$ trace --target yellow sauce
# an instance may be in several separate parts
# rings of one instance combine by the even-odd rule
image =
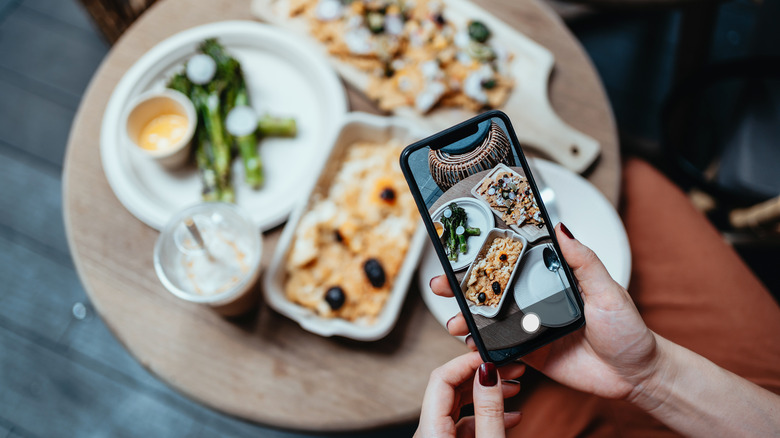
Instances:
[[[188,122],[186,117],[175,114],[162,114],[151,120],[142,130],[139,136],[139,144],[143,149],[152,150],[163,150],[179,142],[185,136]]]
[[[439,222],[434,222],[434,225],[437,233],[439,237],[443,237],[442,236],[444,232],[444,225]]]

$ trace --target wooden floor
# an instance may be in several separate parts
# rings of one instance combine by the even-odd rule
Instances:
[[[76,0],[0,0],[0,438],[10,437],[135,436],[164,437],[168,436],[297,437],[301,435],[264,428],[212,411],[180,395],[146,372],[113,337],[92,307],[80,283],[69,254],[62,219],[61,180],[63,157],[70,126],[84,89],[108,49]],[[658,106],[666,84],[660,83],[652,96],[630,94],[633,86],[622,82],[622,71],[604,66],[625,39],[604,39],[603,30],[585,28],[583,41],[601,72],[614,105],[619,109],[646,98],[649,107]],[[643,114],[620,111],[617,119],[630,127],[633,122],[641,135],[654,127],[644,124],[648,110]],[[354,436],[409,436],[415,425]],[[669,66],[659,61],[657,74]]]

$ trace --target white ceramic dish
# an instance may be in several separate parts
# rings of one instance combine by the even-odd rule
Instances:
[[[504,238],[508,237],[523,244],[521,252],[512,268],[509,280],[505,286],[498,304],[494,307],[488,306],[479,306],[467,299],[466,300],[472,313],[491,318],[496,316],[499,312],[508,294],[509,290],[512,286],[518,269],[517,268],[528,246],[528,241],[523,237],[511,230],[494,228],[488,232],[482,246],[479,250],[478,254],[484,257],[493,241],[497,238]],[[470,266],[461,283],[462,290],[466,290],[466,285],[476,262]]]
[[[243,167],[240,160],[235,160],[232,167],[237,204],[248,212],[261,231],[272,228],[285,220],[295,204],[304,194],[299,188],[307,185],[324,156],[322,145],[332,139],[347,109],[347,102],[342,84],[324,57],[299,38],[277,28],[250,21],[229,21],[204,25],[181,32],[161,42],[146,53],[126,72],[114,90],[103,117],[100,142],[103,167],[109,183],[121,203],[136,217],[153,228],[160,230],[176,212],[201,200],[201,183],[194,164],[176,171],[167,170],[153,159],[130,146],[122,123],[132,101],[144,92],[164,90],[167,78],[184,67],[184,63],[196,52],[197,45],[206,38],[216,37],[243,66],[253,108],[260,114],[267,113],[296,117],[299,131],[295,138],[270,138],[261,140],[260,149],[266,181],[262,189],[254,190],[243,183]]]
[[[304,329],[322,336],[341,336],[362,341],[371,341],[380,339],[391,331],[398,317],[412,277],[418,265],[421,252],[427,238],[427,235],[421,221],[413,237],[403,263],[394,283],[389,297],[377,319],[372,325],[364,325],[337,318],[323,318],[311,311],[288,300],[285,295],[284,288],[286,277],[285,263],[288,258],[294,233],[303,213],[308,210],[312,202],[315,185],[320,187],[329,186],[329,182],[338,164],[336,159],[345,148],[357,141],[365,140],[377,142],[383,142],[393,138],[398,139],[408,144],[423,138],[425,134],[418,131],[408,122],[400,119],[375,116],[363,113],[350,113],[345,118],[336,140],[322,145],[327,158],[315,174],[315,182],[307,190],[303,190],[305,196],[296,207],[290,217],[281,236],[270,265],[263,279],[263,291],[266,302],[276,311],[296,321]]]
[[[174,169],[186,163],[191,149],[192,140],[197,124],[197,114],[193,104],[186,95],[174,90],[167,89],[159,92],[155,91],[143,94],[131,105],[124,123],[127,135],[133,145],[146,154],[155,159],[166,167]],[[178,141],[162,149],[143,149],[139,144],[140,136],[146,126],[155,118],[165,114],[174,114],[185,118],[187,123],[184,134]]]
[[[543,260],[543,250],[551,244],[543,244],[530,249],[519,266],[519,272],[513,288],[513,297],[519,308],[525,313],[535,313],[541,320],[541,325],[549,327],[560,327],[570,323],[577,313],[573,303],[560,293],[564,290],[564,284],[561,279],[562,272],[553,272],[548,269]],[[569,313],[561,312],[561,306],[568,306]]]
[[[540,301],[548,299],[553,295],[563,290],[563,285],[558,274],[549,270],[544,264],[543,255],[543,250],[548,246],[543,244],[535,247],[529,250],[523,262],[522,267],[514,286],[514,298],[521,310]]]
[[[560,218],[580,241],[591,248],[600,258],[613,278],[624,287],[628,287],[631,273],[631,251],[625,229],[615,209],[596,187],[583,178],[561,166],[546,160],[532,159],[532,166],[555,192]],[[429,281],[432,277],[443,274],[443,269],[431,244],[427,243],[420,262],[419,276],[419,287],[424,301],[436,319],[444,326],[451,317],[460,312],[459,306],[454,299],[440,297],[430,292]]]
[[[472,227],[480,228],[481,232],[480,236],[472,236],[467,239],[468,249],[467,254],[459,254],[458,260],[450,262],[453,270],[458,271],[468,267],[478,254],[482,245],[487,237],[487,232],[495,226],[495,220],[487,205],[475,199],[467,197],[455,199],[446,203],[435,211],[432,216],[432,221],[441,221],[444,209],[454,202],[465,210],[467,215],[468,225]]]

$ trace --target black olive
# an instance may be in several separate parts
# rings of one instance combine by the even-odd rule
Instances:
[[[391,201],[395,200],[396,195],[394,190],[392,188],[388,187],[388,188],[383,189],[380,194],[380,198],[386,201]]]
[[[508,257],[506,254],[501,254],[499,258],[500,260],[500,261],[504,262],[507,261]]]
[[[446,22],[442,14],[436,14],[434,17],[435,22],[439,25],[444,25]]]
[[[494,281],[491,286],[492,290],[493,290],[494,294],[498,295],[500,292],[501,287],[499,282],[495,281]]]
[[[334,286],[327,290],[325,296],[325,300],[333,311],[340,309],[344,305],[346,298],[344,292],[342,288],[338,286]]]
[[[371,258],[364,263],[364,270],[369,281],[373,287],[378,288],[382,287],[385,284],[386,280],[385,272],[380,262],[377,259]]]
[[[494,89],[497,84],[496,80],[494,79],[489,79],[487,80],[483,80],[481,83],[482,87],[486,89]]]
[[[472,21],[468,23],[468,31],[470,38],[480,43],[484,43],[488,40],[491,35],[491,33],[487,26],[483,23],[478,21]]]
[[[486,295],[483,291],[483,293],[479,293],[478,297],[477,297],[479,302],[482,303],[486,301]]]
[[[337,242],[343,242],[344,239],[342,234],[341,233],[337,228],[335,231],[334,229],[334,236]]]

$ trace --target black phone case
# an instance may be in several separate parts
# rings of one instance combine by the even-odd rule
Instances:
[[[479,123],[492,118],[500,118],[504,123],[516,152],[526,175],[543,216],[552,241],[568,280],[578,290],[579,286],[568,264],[562,256],[555,232],[536,184],[508,116],[503,111],[493,110],[481,114],[419,141],[407,146],[401,154],[400,163],[402,169],[435,250],[453,291],[460,290],[460,286],[436,232],[432,221],[409,165],[409,157],[415,151],[427,146],[439,148],[446,146],[444,139],[462,137],[455,134],[468,130],[475,129]],[[502,350],[487,350],[480,336],[463,294],[455,293],[455,297],[465,318],[473,339],[483,360],[500,365],[521,357],[585,326],[584,304],[579,294],[574,293],[581,316],[570,324],[563,327],[549,329],[544,336],[540,336],[518,346]]]

